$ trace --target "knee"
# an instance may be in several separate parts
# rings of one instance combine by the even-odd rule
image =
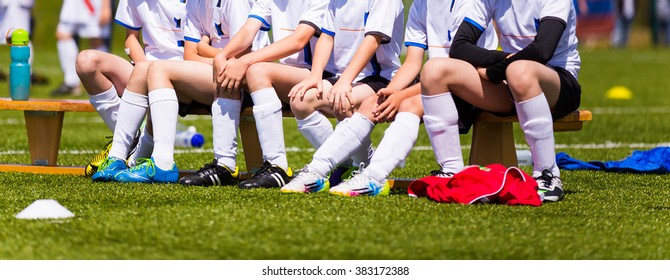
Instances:
[[[298,98],[295,98],[290,101],[291,110],[295,116],[299,119],[306,118],[310,114],[315,111],[317,97],[315,96],[316,90],[309,90],[302,99]]]
[[[246,80],[248,84],[255,84],[266,79],[268,71],[268,64],[266,63],[255,63],[248,67],[246,72],[245,75]]]
[[[515,96],[522,94],[530,88],[538,83],[538,79],[536,73],[533,71],[532,62],[528,61],[520,60],[522,61],[516,61],[512,63],[507,67],[506,72],[506,79],[510,88],[512,92]]]
[[[165,61],[158,60],[151,62],[143,62],[135,65],[133,72],[134,76],[136,71],[146,73],[147,79],[152,79],[152,77],[164,77],[168,74],[166,71],[167,66]]]
[[[415,96],[404,100],[401,104],[398,110],[398,112],[407,112],[412,113],[418,116],[423,116],[423,106],[421,98],[419,96]]]
[[[95,72],[99,68],[100,60],[101,62],[101,57],[99,52],[94,50],[84,50],[78,54],[76,61],[76,70],[79,75],[88,74]]]
[[[422,93],[426,95],[431,95],[432,90],[427,90],[434,87],[442,87],[447,86],[449,73],[452,71],[452,66],[449,59],[439,58],[441,59],[431,59],[427,61],[421,73],[420,81],[422,86]]]

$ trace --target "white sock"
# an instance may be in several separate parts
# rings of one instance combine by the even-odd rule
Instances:
[[[147,96],[142,95],[131,92],[126,89],[121,99],[118,117],[114,130],[113,143],[109,156],[124,160],[127,159],[129,150],[132,144],[143,119],[145,118],[146,112],[149,105]]]
[[[212,105],[213,142],[214,146],[214,154],[219,165],[227,167],[229,170],[234,171],[236,167],[237,141],[237,133],[240,121],[241,101],[223,98],[217,98]]]
[[[137,146],[134,152],[129,156],[128,164],[130,167],[134,166],[138,159],[143,158],[150,158],[154,148],[154,143],[153,136],[149,132],[147,126],[145,126],[139,138]]]
[[[278,97],[274,88],[265,88],[250,94],[254,104],[253,109],[253,113],[255,120],[262,152],[264,160],[268,161],[272,164],[280,167],[285,170],[289,169],[286,154],[283,128],[282,105]]]
[[[398,112],[395,119],[386,130],[382,139],[374,154],[368,167],[362,173],[365,175],[373,178],[380,182],[386,179],[396,166],[402,162],[409,154],[416,141],[419,130],[421,118],[413,113],[405,112]]]
[[[309,165],[309,170],[314,171],[324,176],[328,174],[336,165],[350,158],[355,151],[357,151],[369,136],[375,125],[360,113],[355,113],[350,117],[340,122],[336,127],[333,133],[314,154],[312,162]]]
[[[333,132],[333,127],[328,118],[318,111],[316,111],[304,119],[297,119],[296,117],[298,128],[299,130],[306,139],[311,143],[314,148],[318,150],[319,148]]]
[[[117,116],[119,108],[121,102],[121,98],[118,95],[114,86],[111,87],[111,88],[101,93],[89,96],[89,100],[98,113],[101,117],[109,129],[113,132],[115,127],[118,116]]]
[[[351,156],[352,164],[353,166],[360,167],[361,165],[368,166],[372,157],[374,153],[369,133],[362,141],[359,146],[354,152]]]
[[[464,163],[461,149],[458,122],[458,112],[451,94],[448,92],[443,94],[431,96],[422,95],[422,101],[424,108],[425,114],[423,118],[437,162],[442,168],[442,172],[451,172],[456,173],[460,171],[464,168]]]
[[[560,176],[560,170],[556,164],[555,153],[552,115],[547,101],[545,95],[542,93],[536,97],[522,102],[514,102],[521,127],[524,132],[526,141],[530,147],[533,164],[533,176],[538,177],[543,170],[547,169],[551,171],[554,176]]]
[[[174,146],[179,105],[175,90],[171,88],[163,88],[150,91],[148,95],[149,99],[150,109],[153,125],[154,150],[152,156],[157,167],[164,170],[171,170],[174,163]]]
[[[78,52],[78,47],[74,39],[71,38],[66,40],[61,40],[57,42],[57,47],[58,51],[59,59],[64,76],[64,82],[67,86],[74,87],[79,85],[79,80],[78,76],[76,72],[76,59]]]

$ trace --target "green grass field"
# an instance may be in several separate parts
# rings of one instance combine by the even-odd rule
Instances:
[[[670,177],[666,175],[639,175],[584,171],[562,171],[566,192],[565,200],[537,208],[496,205],[454,205],[409,198],[402,189],[395,189],[389,198],[358,197],[350,199],[326,195],[285,195],[276,190],[241,191],[234,187],[186,188],[174,185],[109,184],[95,183],[84,177],[0,173],[0,259],[670,259],[670,247],[666,238],[670,238]],[[592,110],[595,118],[580,131],[556,133],[557,152],[566,152],[581,160],[620,160],[635,150],[669,145],[670,90],[670,50],[639,48],[632,50],[583,49],[580,81],[583,87],[582,108]],[[65,165],[84,165],[106,142],[105,136],[112,135],[95,113],[71,113],[65,117],[59,163]],[[0,113],[0,162],[30,163],[22,112],[4,111]],[[422,129],[416,147],[407,160],[406,167],[395,170],[391,177],[421,177],[436,167],[426,132]],[[14,216],[35,199],[53,198],[76,214],[75,218],[64,220],[18,220]],[[33,96],[46,98],[62,77],[54,48],[40,44],[35,69],[51,77],[51,85],[34,87]],[[286,119],[284,123],[290,165],[296,170],[309,161],[314,151],[297,130],[294,120]],[[213,158],[209,140],[202,150],[178,149],[175,157],[180,169],[196,169]],[[635,93],[632,100],[613,100],[605,98],[605,91],[616,85],[626,86]],[[211,135],[210,117],[189,117],[180,119],[184,124],[195,125],[210,141]],[[7,48],[0,48],[0,68],[7,72],[9,57]],[[373,143],[378,144],[387,125],[381,125],[374,130]],[[8,84],[0,81],[0,97],[8,97]],[[515,133],[519,148],[526,148],[517,126]],[[469,147],[470,135],[462,135],[463,147]],[[244,168],[243,157],[237,161]]]

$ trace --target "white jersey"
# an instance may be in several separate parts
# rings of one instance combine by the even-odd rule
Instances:
[[[85,24],[92,23],[98,23],[102,8],[102,0],[63,0],[63,2],[60,13],[60,22],[73,23]]]
[[[372,34],[382,36],[382,42],[372,58],[354,81],[355,82],[365,77],[378,75],[391,80],[400,66],[399,58],[403,34],[404,8],[401,0],[358,0],[354,1],[340,0],[331,0],[324,22],[323,32],[334,37],[334,46],[332,55],[326,70],[338,76],[344,71],[353,57],[366,35]]]
[[[6,41],[5,38],[12,29],[23,29],[30,32],[30,25],[31,11],[33,4],[33,0],[0,0],[0,36],[0,45],[5,45]]]
[[[523,49],[535,39],[539,22],[545,18],[554,18],[562,21],[567,24],[552,58],[547,65],[564,68],[577,78],[580,67],[580,58],[577,49],[577,38],[575,34],[576,24],[576,13],[572,0],[479,0],[473,2],[473,9],[470,9],[466,16],[466,21],[476,26],[481,30],[486,29],[491,19],[496,21],[501,37],[501,45],[504,52],[515,53]]]
[[[473,0],[467,0],[451,1],[451,5],[445,5],[444,0],[415,0],[410,9],[405,34],[405,45],[408,47],[412,46],[421,48],[428,51],[429,58],[442,57],[449,57],[449,52],[451,44],[469,6]],[[477,45],[485,49],[495,50],[498,45],[498,39],[494,28],[488,28],[480,38]]]
[[[328,0],[256,0],[249,17],[261,21],[263,25],[262,30],[268,31],[272,28],[273,41],[278,41],[292,34],[299,23],[307,24],[313,27],[317,32],[315,37],[311,38],[309,43],[304,47],[303,51],[298,52],[287,57],[280,59],[281,63],[293,66],[305,68],[311,68],[312,56],[317,38],[321,31],[324,14],[328,4]]]
[[[179,0],[120,0],[118,6],[115,21],[126,28],[137,31],[141,30],[147,59],[151,60],[168,59],[183,59],[183,25],[182,20],[185,19],[186,13],[185,3],[183,3]]]
[[[186,21],[184,29],[184,40],[198,43],[204,35],[210,37],[212,47],[219,48],[225,47],[233,36],[239,31],[246,21],[249,13],[253,4],[253,0],[244,1],[242,0],[188,0],[186,5],[187,13]],[[266,32],[259,32],[253,44],[252,49],[256,50],[267,45],[269,40]]]

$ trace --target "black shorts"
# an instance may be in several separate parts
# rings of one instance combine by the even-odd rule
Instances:
[[[568,71],[559,67],[553,67],[558,73],[560,81],[560,91],[557,103],[552,111],[552,118],[555,120],[565,116],[579,108],[581,99],[581,87],[576,78]]]
[[[552,111],[552,118],[554,121],[561,118],[578,109],[580,105],[581,97],[581,87],[576,78],[568,71],[560,67],[551,67],[558,73],[560,84],[559,97]],[[491,112],[492,114],[503,117],[516,115],[516,109],[514,105],[509,113]],[[509,92],[511,99],[513,94]]]
[[[205,105],[207,104],[200,103],[194,100],[190,104],[179,102],[178,114],[182,117],[185,117],[189,112],[198,111],[202,112],[203,110],[207,111],[211,116],[211,104],[209,105]]]
[[[388,85],[390,81],[383,77],[376,75],[372,76],[368,76],[364,78],[357,82],[355,83],[360,83],[368,85],[375,93],[379,91],[380,89],[384,88]],[[324,79],[333,85],[339,80],[339,77],[331,77],[330,78],[326,78]]]

